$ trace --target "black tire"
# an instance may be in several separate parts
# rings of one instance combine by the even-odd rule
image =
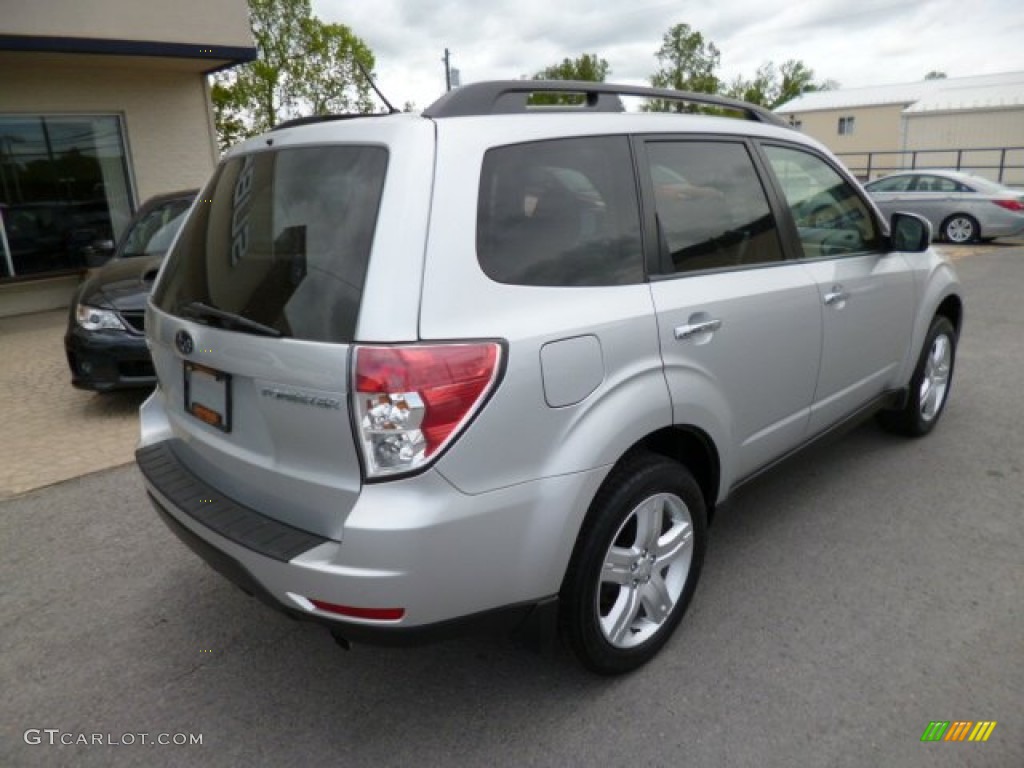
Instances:
[[[957,213],[946,218],[942,224],[941,231],[943,239],[950,243],[957,244],[964,244],[977,241],[981,235],[980,227],[976,219],[967,214]]]
[[[612,675],[631,671],[649,661],[667,641],[679,623],[696,587],[706,547],[706,504],[699,487],[686,467],[665,457],[645,452],[636,454],[611,473],[595,497],[577,542],[560,594],[560,627],[564,638],[585,667],[599,674]]]
[[[880,412],[878,416],[879,423],[889,431],[907,436],[918,437],[926,435],[935,427],[945,408],[952,382],[957,346],[957,333],[949,319],[943,316],[936,316],[932,321],[909,386],[909,392],[904,407],[898,410]],[[948,345],[948,357],[944,350],[944,345]],[[928,399],[937,397],[937,403]]]

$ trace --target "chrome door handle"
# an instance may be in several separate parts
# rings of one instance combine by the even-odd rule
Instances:
[[[674,329],[674,336],[676,340],[686,340],[705,333],[711,333],[720,329],[723,322],[719,319],[713,319],[711,320],[679,326]]]
[[[830,292],[825,294],[824,299],[824,305],[831,306],[840,304],[849,298],[849,294],[837,286]]]

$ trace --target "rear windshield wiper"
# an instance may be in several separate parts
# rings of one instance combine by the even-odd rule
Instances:
[[[219,321],[222,327],[230,329],[250,332],[273,337],[282,337],[282,332],[275,328],[227,311],[197,301],[193,301],[180,307],[182,314],[201,320],[208,320],[213,319]]]

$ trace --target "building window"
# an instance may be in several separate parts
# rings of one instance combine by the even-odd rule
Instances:
[[[112,251],[113,244],[127,226],[133,210],[121,121],[118,116],[0,116],[0,279],[77,271],[96,264]]]
[[[840,117],[838,121],[838,131],[839,135],[852,135],[854,132],[855,117],[851,116]]]

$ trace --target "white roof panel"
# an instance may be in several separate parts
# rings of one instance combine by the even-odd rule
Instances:
[[[988,109],[1024,106],[1024,73],[1019,73],[1019,78],[1015,81],[963,84],[960,80],[950,81],[947,86],[931,92],[916,102],[905,111],[911,113],[939,111],[981,110]]]
[[[1001,74],[919,81],[920,82],[814,92],[809,92],[778,107],[775,111],[783,114],[897,104],[906,104],[909,112],[945,110],[990,109],[994,107],[1024,105],[1024,72],[1012,72]]]

